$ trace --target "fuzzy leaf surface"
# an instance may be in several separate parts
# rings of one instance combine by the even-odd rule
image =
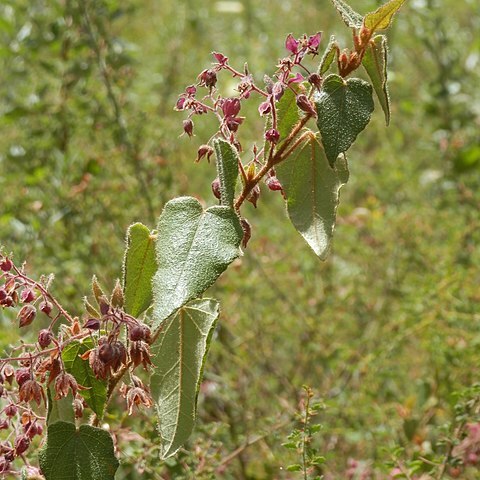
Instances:
[[[47,388],[47,425],[53,424],[58,421],[63,421],[73,423],[75,422],[74,412],[72,402],[73,404],[73,397],[71,391],[66,397],[56,400],[55,399],[55,391],[52,383]]]
[[[332,35],[322,58],[319,66],[318,73],[322,76],[328,71],[331,65],[334,60],[336,55],[339,48],[334,35]]]
[[[88,360],[82,360],[79,356],[94,347],[91,339],[87,338],[82,341],[74,341],[67,345],[62,352],[62,359],[64,363],[66,371],[72,375],[81,386],[86,387],[86,389],[79,392],[89,407],[101,418],[104,410],[107,396],[107,391],[106,382],[96,378],[89,364]]]
[[[387,29],[390,25],[394,16],[406,0],[391,0],[386,3],[373,12],[367,14],[364,20],[365,26],[374,32],[379,30],[383,30]]]
[[[119,464],[114,454],[114,448],[112,438],[105,430],[87,425],[81,425],[79,429],[72,423],[60,421],[48,426],[47,441],[40,453],[40,465],[46,480],[113,480]]]
[[[153,280],[154,299],[153,304],[153,328],[157,329],[159,325],[190,300],[197,298],[216,281],[219,276],[240,253],[239,246],[244,234],[238,218],[233,209],[226,206],[215,206],[204,210],[197,199],[190,197],[180,197],[167,203],[159,219],[156,250],[158,269]]]
[[[161,457],[166,458],[174,455],[190,436],[195,425],[197,398],[202,376],[205,358],[209,348],[211,338],[219,313],[219,305],[217,301],[210,299],[202,299],[192,301],[180,309],[171,317],[167,319],[160,335],[152,350],[153,356],[152,360],[155,367],[150,384],[159,420],[158,429],[160,435],[161,449]]]
[[[320,131],[326,155],[331,165],[333,165],[339,154],[346,152],[353,143],[360,132],[367,126],[374,108],[371,85],[363,80],[356,78],[345,80],[340,76],[332,74],[325,79],[321,93],[316,94],[314,98],[318,114],[317,125]]]
[[[215,150],[217,171],[220,182],[221,205],[232,207],[235,194],[235,188],[238,175],[238,164],[239,160],[237,150],[229,143],[222,139],[216,139],[213,144]]]
[[[129,227],[127,234],[127,245],[124,260],[123,275],[125,303],[125,311],[136,318],[151,305],[152,299],[152,279],[157,269],[157,265],[155,255],[155,238],[147,227],[140,223],[135,223]]]
[[[339,194],[341,187],[348,181],[348,169],[346,159],[343,155],[339,157],[332,168],[319,141],[312,135],[301,148],[297,150],[286,160],[276,167],[276,173],[283,186],[287,201],[287,212],[292,223],[316,254],[323,260],[327,257],[332,240],[336,219],[336,212],[339,201]]]
[[[363,22],[363,17],[358,13],[351,8],[345,1],[341,0],[331,0],[338,13],[339,13],[345,24],[349,27],[354,28],[360,28]]]
[[[296,103],[296,94],[291,88],[287,88],[277,105],[277,126],[280,136],[279,142],[277,145],[277,149],[289,135],[294,125],[298,123],[300,119],[299,110]]]
[[[372,82],[372,84],[385,115],[386,124],[388,125],[390,120],[390,100],[387,81],[387,56],[388,52],[387,45],[387,40],[385,36],[381,35],[377,35],[370,44],[363,58],[362,63]]]

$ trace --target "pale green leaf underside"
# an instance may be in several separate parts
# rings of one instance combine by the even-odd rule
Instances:
[[[155,330],[159,325],[190,300],[197,298],[216,281],[219,276],[240,253],[239,246],[244,235],[238,218],[233,209],[226,206],[215,206],[204,210],[198,201],[191,197],[181,197],[167,203],[159,219],[156,250],[158,269],[153,280],[154,301],[153,306],[153,326]]]
[[[238,164],[239,160],[237,150],[229,143],[222,139],[216,139],[213,144],[215,150],[217,171],[220,182],[220,192],[221,196],[220,201],[221,205],[231,206],[232,208],[235,194],[235,188],[238,175]]]
[[[385,115],[386,123],[388,126],[390,119],[390,101],[387,80],[387,56],[388,52],[387,45],[387,41],[386,37],[382,35],[378,35],[373,39],[373,43],[370,44],[363,58],[362,63],[370,78],[375,91]]]
[[[152,279],[157,269],[155,254],[155,238],[147,227],[140,223],[137,223],[130,226],[127,233],[127,246],[124,259],[124,283],[125,311],[136,318],[151,305],[152,299]]]
[[[364,22],[366,27],[373,31],[382,30],[387,29],[390,25],[394,15],[398,11],[405,1],[406,0],[390,0],[390,1],[381,6],[373,12],[369,13],[365,16]]]
[[[59,421],[48,427],[47,442],[40,453],[40,465],[46,480],[113,480],[119,464],[114,454],[114,448],[112,439],[108,432],[101,429],[85,425],[80,426],[78,430],[73,423]]]
[[[79,392],[89,407],[100,417],[102,417],[106,402],[107,394],[106,382],[96,378],[89,364],[88,360],[83,360],[79,357],[88,350],[94,347],[91,339],[87,338],[82,341],[75,341],[67,345],[62,352],[62,358],[67,372],[74,376],[79,385],[87,388]]]
[[[330,247],[336,220],[336,212],[339,201],[339,189],[348,181],[348,170],[345,156],[340,155],[332,169],[322,147],[317,139],[312,137],[299,149],[286,160],[277,166],[276,173],[283,186],[287,201],[287,209],[289,217],[294,226],[322,261],[327,257]]]
[[[339,154],[346,152],[353,143],[360,132],[365,128],[369,121],[374,108],[371,85],[363,80],[356,78],[351,78],[346,81],[341,77],[333,73],[324,80],[322,91],[316,94],[314,98],[318,114],[317,124],[322,137],[322,141],[329,163],[333,165]]]
[[[331,65],[335,58],[338,48],[339,48],[334,35],[332,35],[322,58],[318,69],[318,73],[322,76],[328,71]]]
[[[209,346],[212,333],[219,315],[219,304],[215,300],[209,299],[193,300],[182,308],[165,322],[161,333],[152,350],[155,369],[150,382],[152,394],[154,399],[159,422],[158,427],[161,445],[161,457],[166,458],[175,454],[190,436],[195,425],[197,397],[202,375],[204,362]]]
[[[342,18],[346,25],[353,28],[360,28],[363,22],[363,17],[358,13],[351,8],[345,1],[341,0],[331,0],[334,6]]]
[[[53,383],[47,387],[47,425],[50,425],[58,421],[63,421],[67,422],[74,423],[75,419],[73,407],[73,397],[70,392],[66,397],[56,400],[55,399],[55,392],[54,388]]]

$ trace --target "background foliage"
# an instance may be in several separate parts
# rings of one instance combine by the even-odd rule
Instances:
[[[281,196],[263,191],[258,210],[248,215],[254,230],[246,255],[222,277],[211,293],[222,302],[222,313],[208,359],[199,407],[199,425],[183,454],[159,465],[150,416],[128,419],[120,402],[117,416],[124,419],[116,435],[123,448],[119,478],[193,478],[294,478],[285,466],[298,461],[297,452],[281,446],[295,425],[295,412],[301,409],[302,384],[309,384],[327,407],[314,418],[324,426],[313,442],[326,461],[317,471],[329,478],[345,477],[354,458],[357,478],[368,468],[372,478],[383,478],[398,464],[414,471],[428,469],[419,457],[435,460],[448,423],[454,419],[457,393],[478,380],[480,332],[479,291],[480,112],[479,83],[480,39],[476,0],[410,0],[390,30],[392,121],[387,131],[379,104],[370,127],[350,152],[350,182],[342,191],[333,254],[321,264],[286,220]],[[177,96],[210,61],[209,52],[216,50],[228,55],[232,64],[242,65],[245,59],[258,79],[274,69],[274,63],[283,53],[284,35],[324,30],[324,42],[332,34],[350,36],[327,0],[240,2],[105,0],[78,2],[71,0],[5,0],[0,7],[2,81],[0,85],[0,242],[19,259],[27,259],[29,271],[56,274],[54,292],[78,313],[92,274],[111,287],[120,273],[126,226],[137,220],[152,226],[166,200],[177,194],[196,194],[200,200],[214,205],[209,186],[215,174],[211,165],[193,163],[197,147],[213,134],[207,122],[198,122],[194,139],[180,138],[182,117],[172,111]],[[0,311],[3,346],[17,339],[9,319]],[[352,5],[361,12],[374,9],[379,2],[352,0]],[[130,433],[131,422],[143,422],[142,435]]]

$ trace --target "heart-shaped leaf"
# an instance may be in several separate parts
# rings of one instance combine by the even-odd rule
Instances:
[[[193,300],[177,311],[173,316],[166,320],[159,337],[152,349],[153,355],[152,359],[155,369],[150,383],[159,421],[158,427],[161,441],[161,457],[166,458],[174,454],[185,442],[191,434],[195,423],[197,399],[205,360],[211,338],[219,313],[219,304],[215,300],[209,299]]]
[[[283,186],[287,201],[287,209],[290,220],[296,229],[304,238],[317,255],[323,260],[327,257],[334,231],[340,188],[348,181],[348,170],[345,156],[340,156],[332,169],[319,141],[313,135],[286,160],[276,167],[276,173]]]
[[[46,444],[40,452],[40,467],[46,480],[113,480],[119,464],[114,454],[114,446],[111,436],[105,430],[82,424],[78,430],[73,423],[58,421],[48,427]]]
[[[124,259],[123,277],[125,302],[125,311],[136,318],[151,305],[152,299],[152,279],[157,269],[155,254],[155,238],[147,227],[140,223],[137,223],[130,226],[127,233],[127,246]]]
[[[159,219],[156,249],[158,269],[153,280],[154,299],[153,306],[153,328],[155,329],[174,312],[191,300],[198,297],[211,286],[232,261],[240,255],[239,245],[244,235],[238,217],[232,209],[226,206],[215,206],[204,210],[198,201],[191,197],[180,197],[167,203]]]
[[[371,86],[363,80],[356,78],[345,80],[338,75],[332,74],[325,79],[321,92],[316,94],[314,98],[318,115],[317,123],[328,160],[333,165],[339,154],[346,152],[353,143],[358,135],[367,125],[374,109]]]

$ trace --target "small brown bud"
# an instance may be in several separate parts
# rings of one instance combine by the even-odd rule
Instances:
[[[251,226],[249,222],[244,218],[241,218],[241,224],[243,232],[242,245],[243,248],[246,248],[249,241],[251,237]]]
[[[45,300],[40,303],[39,308],[45,315],[50,316],[51,310],[52,312],[53,307],[52,303],[47,300]]]
[[[194,125],[193,121],[189,118],[183,121],[183,129],[186,134],[190,137],[194,136],[193,135],[193,131]]]
[[[317,115],[316,111],[312,103],[311,102],[305,94],[301,94],[296,97],[296,103],[299,108],[306,113],[312,115],[310,116],[316,117]]]
[[[23,454],[29,447],[30,443],[30,439],[25,435],[21,435],[16,438],[14,443],[15,449],[15,453],[17,456]]]
[[[13,266],[13,264],[11,260],[7,258],[4,258],[3,261],[0,262],[0,269],[5,272],[7,272],[11,270]]]
[[[52,338],[53,337],[51,331],[47,329],[43,329],[39,332],[38,337],[38,342],[40,346],[42,349],[46,348],[51,344]]]
[[[219,178],[215,178],[211,185],[212,192],[214,196],[218,199],[221,199],[221,195],[220,182]]]
[[[110,301],[112,306],[120,308],[123,307],[124,301],[124,297],[123,290],[121,286],[120,282],[117,278],[114,289],[113,289]]]
[[[20,388],[26,381],[27,381],[31,379],[31,373],[29,368],[20,368],[16,370],[15,375],[15,379]]]
[[[150,329],[145,325],[135,325],[129,329],[129,337],[131,341],[136,341],[145,340],[150,337]]]
[[[214,150],[211,146],[207,145],[201,145],[198,150],[197,153],[197,157],[195,161],[198,163],[202,158],[207,157],[207,161],[210,162],[210,158],[214,152]]]
[[[84,406],[82,400],[76,397],[73,403],[73,407],[75,415],[75,418],[79,419],[82,418],[84,409]]]
[[[4,410],[5,415],[10,418],[14,417],[17,413],[18,410],[16,406],[12,403],[11,403],[5,407]]]
[[[19,312],[17,316],[19,320],[19,327],[23,327],[27,326],[31,324],[35,318],[36,314],[36,307],[30,304],[27,304],[22,307]]]
[[[100,320],[99,320],[95,318],[89,318],[86,322],[83,327],[84,328],[95,331],[97,331],[99,330],[101,325]]]
[[[257,203],[260,196],[260,189],[258,185],[256,185],[251,191],[247,199],[249,202],[253,204],[256,209],[257,207]]]
[[[28,288],[24,288],[26,289],[23,289],[20,296],[21,302],[25,303],[29,303],[33,301],[35,298],[35,294],[33,290]]]

